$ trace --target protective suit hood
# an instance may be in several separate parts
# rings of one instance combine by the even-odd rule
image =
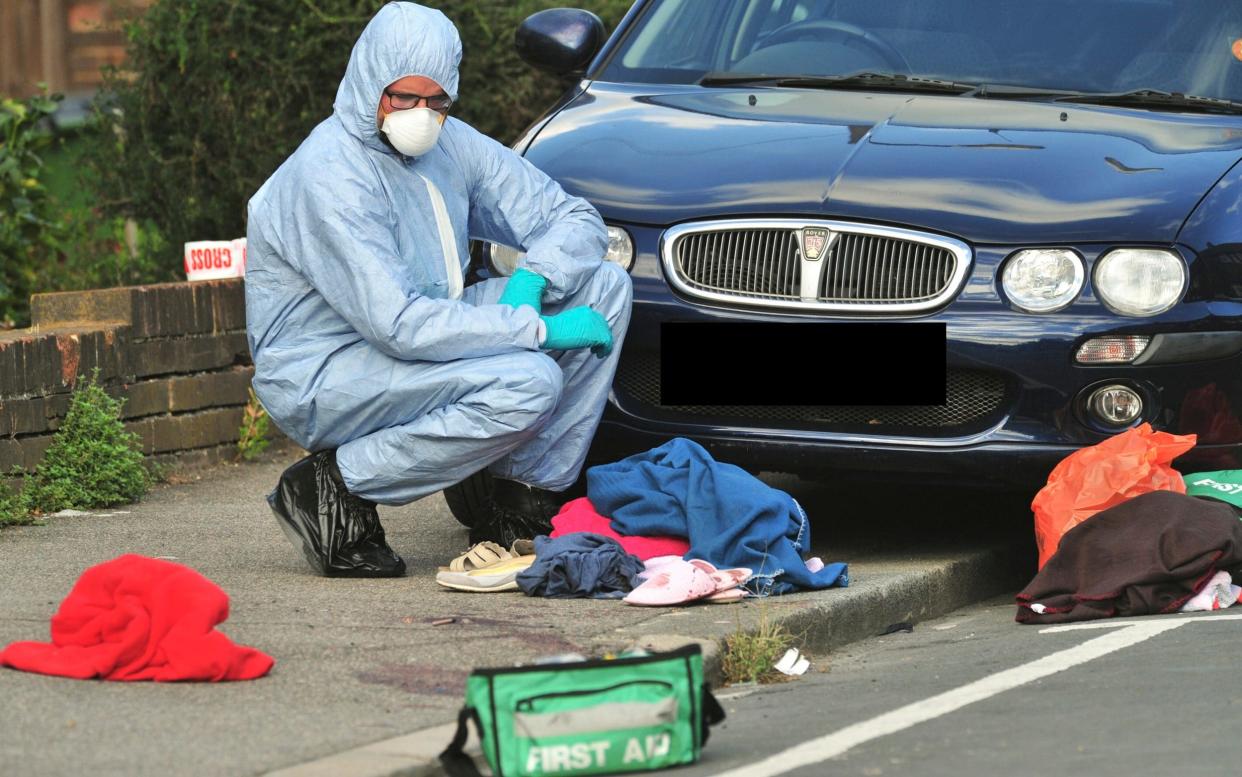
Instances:
[[[458,73],[462,50],[460,38],[455,26],[442,12],[409,2],[392,2],[383,7],[368,24],[352,50],[344,78],[339,86],[333,111],[349,133],[371,148],[388,153],[396,153],[383,141],[376,124],[376,114],[384,88],[404,76],[424,76],[437,82],[451,98],[457,99]]]

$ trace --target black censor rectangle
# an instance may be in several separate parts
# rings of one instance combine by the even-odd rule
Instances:
[[[946,400],[946,327],[944,323],[830,323],[662,322],[661,327],[661,405],[943,405]]]

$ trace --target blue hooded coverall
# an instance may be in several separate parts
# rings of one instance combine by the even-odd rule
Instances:
[[[601,218],[589,202],[571,195],[520,156],[454,118],[446,119],[435,147],[418,158],[404,157],[381,139],[376,114],[384,88],[406,75],[426,76],[456,99],[461,45],[457,31],[443,13],[400,1],[384,6],[366,27],[353,50],[330,117],[320,124],[249,201],[246,295],[249,344],[255,365],[254,390],[273,420],[290,437],[309,451],[337,448],[336,460],[349,492],[381,504],[404,504],[454,484],[489,465],[493,475],[552,490],[565,490],[577,479],[602,414],[629,320],[632,291],[626,270],[602,259],[608,239]],[[543,315],[587,304],[605,316],[615,341],[610,355],[600,360],[587,348],[547,354],[539,350],[541,323],[533,308],[496,304],[508,279],[496,278],[462,289],[470,237],[525,249],[520,265],[547,278]]]

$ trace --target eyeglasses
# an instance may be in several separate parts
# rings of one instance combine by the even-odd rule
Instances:
[[[421,103],[425,103],[427,107],[436,112],[447,113],[454,101],[447,95],[443,93],[431,96],[425,96],[413,94],[385,91],[393,110],[405,110],[415,108]]]

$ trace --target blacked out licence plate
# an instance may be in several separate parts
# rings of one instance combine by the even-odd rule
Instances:
[[[661,323],[661,405],[938,405],[946,402],[946,327],[944,323],[702,322],[665,322]]]

